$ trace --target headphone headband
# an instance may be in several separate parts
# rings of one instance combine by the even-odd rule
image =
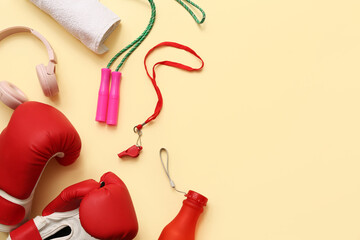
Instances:
[[[16,33],[30,33],[36,37],[46,46],[48,52],[49,60],[50,58],[48,65],[40,64],[36,66],[37,75],[44,93],[48,97],[56,95],[59,91],[56,79],[55,68],[56,63],[57,63],[55,54],[50,44],[41,34],[31,28],[20,26],[12,27],[0,31],[0,41],[9,36]],[[4,102],[8,107],[15,109],[19,105],[27,100],[27,99],[23,92],[15,86],[5,81],[0,83],[0,101]]]
[[[38,32],[30,28],[22,26],[14,26],[16,27],[11,27],[0,31],[0,41],[9,36],[13,34],[19,33],[28,32],[32,34],[40,40],[44,44],[47,49],[50,62],[57,63],[56,56],[49,42]]]

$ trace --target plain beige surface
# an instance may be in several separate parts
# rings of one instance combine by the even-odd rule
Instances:
[[[149,9],[147,1],[130,0],[102,1],[122,18],[122,24],[107,41],[110,51],[102,56],[95,55],[49,17],[26,0],[2,0],[0,11],[0,28],[18,25],[31,26],[46,36],[56,51],[59,63],[57,70],[61,92],[59,98],[52,101],[43,96],[36,78],[35,64],[47,62],[46,52],[39,41],[22,33],[0,42],[1,80],[10,80],[22,88],[31,99],[51,104],[65,113],[80,133],[83,143],[81,157],[74,165],[64,168],[53,162],[46,169],[35,194],[32,216],[40,214],[42,209],[65,187],[79,181],[90,178],[98,179],[106,171],[112,170],[125,181],[132,195],[140,225],[139,233],[136,239],[157,239],[162,229],[179,211],[183,197],[171,190],[159,162],[158,151],[162,146],[170,151],[172,176],[180,189],[195,189],[209,198],[209,203],[201,219],[197,233],[196,240],[240,239],[253,240],[360,240],[360,93],[360,14],[360,2],[356,0],[334,1],[317,0],[291,1],[280,0],[266,1],[196,1],[206,10],[208,18],[200,28],[179,4],[171,0],[156,0],[158,13],[155,26],[150,35],[124,66],[123,71],[119,125],[115,128],[104,126],[94,121],[100,70],[116,52],[139,35],[148,21]],[[131,128],[152,114],[157,98],[142,64],[145,53],[154,45],[167,39],[191,46],[205,60],[205,69],[200,73],[190,73],[165,67],[158,68],[158,82],[164,97],[164,108],[156,121],[144,129],[143,152],[137,160],[119,160],[116,154],[136,142],[136,138]],[[153,54],[150,62],[169,58],[196,66],[198,62],[185,53],[164,49]],[[12,111],[0,104],[0,127],[5,128]],[[0,234],[0,239],[5,239],[5,234]]]

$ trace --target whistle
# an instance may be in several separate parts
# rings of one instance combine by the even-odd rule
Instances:
[[[118,154],[118,157],[121,158],[127,156],[134,158],[138,157],[140,153],[140,151],[144,148],[141,146],[134,145],[132,146],[126,150]]]

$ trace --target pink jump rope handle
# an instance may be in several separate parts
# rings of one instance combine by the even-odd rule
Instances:
[[[119,72],[112,72],[111,90],[110,91],[109,101],[107,114],[107,118],[106,123],[109,125],[117,125],[119,108],[120,85],[121,77],[121,73]]]
[[[97,111],[96,116],[96,121],[101,122],[105,122],[106,120],[107,111],[109,94],[109,90],[110,78],[111,70],[107,68],[102,68],[101,73],[101,83],[98,95]]]

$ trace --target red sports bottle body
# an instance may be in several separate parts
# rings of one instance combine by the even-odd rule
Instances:
[[[183,201],[183,205],[180,211],[176,217],[164,228],[158,240],[195,240],[195,232],[197,223],[200,216],[203,211],[204,206],[206,206],[208,199],[200,194],[190,190],[186,196],[188,198]]]

